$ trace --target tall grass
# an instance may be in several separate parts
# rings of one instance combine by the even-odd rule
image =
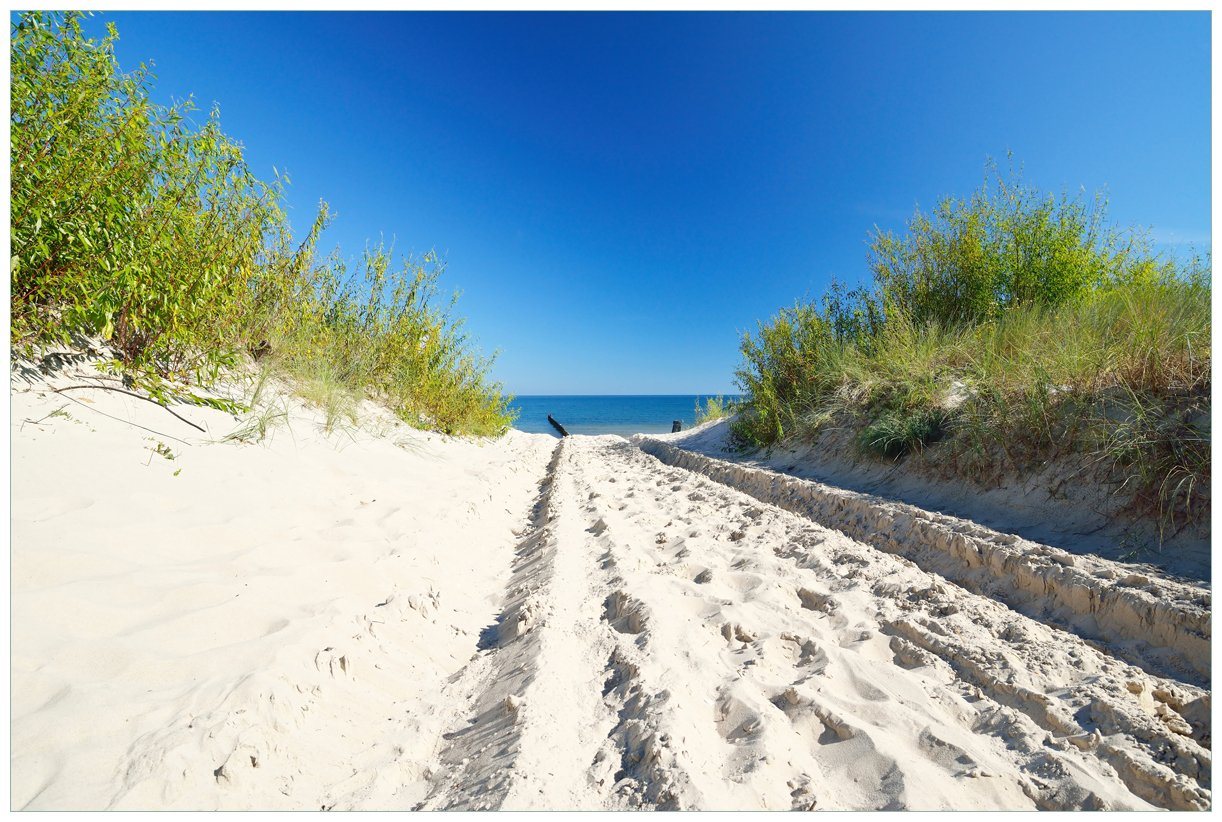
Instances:
[[[733,399],[728,399],[723,396],[705,397],[703,405],[698,397],[695,405],[694,414],[695,425],[699,425],[711,421],[730,417],[738,412],[738,402]]]
[[[862,450],[895,460],[947,438],[963,464],[1026,471],[1059,454],[1078,453],[1110,469],[1137,509],[1157,513],[1170,525],[1205,516],[1209,475],[1208,425],[1211,349],[1210,283],[1207,259],[1165,260],[1154,255],[1138,234],[1105,228],[1102,202],[1047,197],[999,177],[965,200],[945,199],[931,215],[916,214],[903,238],[876,232],[871,241],[872,287],[849,292],[836,285],[819,304],[800,304],[784,310],[742,341],[743,362],[736,374],[747,400],[734,425],[737,437],[756,446],[814,434],[831,419],[856,426]]]
[[[212,382],[251,352],[294,380],[336,415],[365,396],[384,402],[409,423],[452,433],[495,434],[511,422],[507,399],[489,376],[491,361],[476,354],[454,314],[454,301],[438,302],[442,265],[433,255],[395,265],[389,249],[369,248],[355,266],[336,254],[320,258],[317,243],[330,218],[325,203],[305,237],[294,241],[283,207],[283,180],[260,181],[247,166],[241,145],[223,133],[216,109],[196,123],[190,101],[164,107],[149,100],[150,71],[121,72],[114,55],[115,28],[100,40],[85,38],[78,13],[29,12],[19,15],[11,30],[12,247],[10,252],[12,339],[15,349],[69,340],[76,332],[103,336],[117,354],[115,364],[151,393],[164,394],[173,385]]]

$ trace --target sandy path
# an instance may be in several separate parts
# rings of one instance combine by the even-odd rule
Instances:
[[[1200,688],[1148,674],[1078,639],[852,539],[683,469],[667,467],[619,438],[573,437],[557,447],[529,535],[520,546],[507,608],[478,675],[466,681],[471,703],[452,728],[426,807],[539,808],[1094,808],[1207,807],[1209,802],[1208,697]]]
[[[83,392],[70,417],[50,416],[65,400],[41,388],[13,393],[12,798],[13,808],[590,809],[965,809],[1208,808],[1211,800],[1209,661],[1185,668],[1146,620],[1089,620],[1049,583],[1049,608],[1027,594],[1007,607],[988,574],[1067,569],[1059,584],[1127,579],[1120,565],[986,562],[966,570],[954,561],[960,543],[902,529],[952,526],[858,498],[824,508],[772,479],[669,465],[619,437],[550,438],[513,433],[495,443],[466,443],[398,429],[344,437],[322,433],[308,408],[290,407],[291,427],[260,446],[217,441],[233,420],[193,409],[211,439],[173,439],[174,460],[159,457],[155,437],[122,421],[166,429],[164,411],[108,392]],[[1167,587],[1183,643],[1205,604]],[[1014,545],[969,527],[954,534],[1005,556]]]

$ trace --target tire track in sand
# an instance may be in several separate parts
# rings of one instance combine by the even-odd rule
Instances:
[[[557,445],[533,520],[519,547],[502,617],[483,650],[454,682],[454,695],[466,705],[447,736],[424,808],[974,809],[1206,808],[1210,805],[1209,693],[1190,684],[1153,676],[1060,631],[879,550],[686,470],[663,465],[617,437],[570,437]]]
[[[783,807],[1204,808],[1210,804],[1209,693],[1192,685],[1154,676],[1101,652],[1074,636],[1023,616],[897,558],[682,469],[664,467],[626,444],[586,443],[591,488],[616,489],[601,500],[627,591],[653,614],[650,651],[640,669],[667,685],[669,735],[695,760],[688,770],[705,808]],[[709,708],[719,741],[695,720],[700,702]]]
[[[900,555],[973,591],[998,600],[1028,616],[1074,631],[1085,639],[1105,643],[1110,653],[1124,657],[1150,671],[1208,687],[1211,675],[1211,591],[1201,586],[1150,575],[1138,568],[1092,556],[1074,554],[989,529],[971,521],[757,467],[737,464],[690,451],[640,434],[632,439],[641,449],[665,464],[694,471],[765,502],[808,518],[889,553]]]
[[[634,600],[621,595],[607,548],[604,523],[590,514],[593,508],[571,457],[574,439],[557,444],[531,521],[518,548],[502,614],[485,635],[484,648],[454,682],[454,694],[468,708],[456,717],[433,771],[433,785],[422,809],[522,809],[673,807],[680,786],[666,775],[664,743],[651,729],[654,697],[641,688],[638,667],[648,617]]]

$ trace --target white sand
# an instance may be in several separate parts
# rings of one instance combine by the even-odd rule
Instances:
[[[491,447],[401,430],[386,437],[320,433],[316,415],[297,405],[291,424],[263,444],[186,445],[95,414],[93,408],[196,443],[205,438],[153,405],[107,391],[76,391],[62,395],[13,394],[12,804],[13,808],[313,808],[357,800],[384,806],[411,806],[448,714],[441,695],[446,678],[466,663],[500,606],[514,545],[554,441],[547,437],[515,434]],[[226,414],[190,408],[180,412],[223,435],[237,426]],[[151,452],[159,440],[176,454],[172,461]],[[62,406],[70,414],[23,427]]]
[[[1026,474],[1007,473],[995,464],[996,475],[979,473],[974,483],[949,470],[958,460],[949,441],[939,442],[898,462],[862,455],[850,427],[826,426],[810,441],[800,440],[765,449],[739,451],[729,437],[729,420],[718,420],[675,434],[656,435],[656,439],[707,455],[896,500],[969,519],[980,524],[1079,554],[1091,554],[1145,567],[1143,573],[1209,582],[1211,570],[1211,535],[1208,521],[1159,533],[1157,522],[1150,517],[1134,518],[1126,511],[1128,496],[1108,473],[1107,465],[1081,453],[1054,457]]]
[[[1093,643],[958,585],[916,564],[683,468],[668,466],[621,438],[513,434],[482,446],[383,424],[384,432],[324,435],[315,412],[292,403],[289,422],[261,444],[214,443],[151,404],[95,389],[58,395],[16,383],[13,396],[12,807],[33,809],[142,808],[864,809],[1205,808],[1210,804],[1209,691],[1151,663],[1143,670],[1117,658],[1104,638]],[[179,409],[219,437],[236,427],[224,413]],[[150,434],[99,412],[164,432]],[[175,459],[153,453],[162,440]]]

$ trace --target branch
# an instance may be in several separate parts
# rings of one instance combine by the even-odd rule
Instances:
[[[189,446],[192,444],[175,436],[163,433],[115,416],[107,413],[70,397],[65,398],[94,412],[128,425],[174,440]]]
[[[167,405],[149,397],[132,392],[122,388],[102,385],[76,385],[52,390],[56,393],[60,393],[71,390],[82,389],[104,390],[117,392],[149,402],[162,408],[180,420],[202,432],[207,433],[206,429],[180,415],[171,409]]]

